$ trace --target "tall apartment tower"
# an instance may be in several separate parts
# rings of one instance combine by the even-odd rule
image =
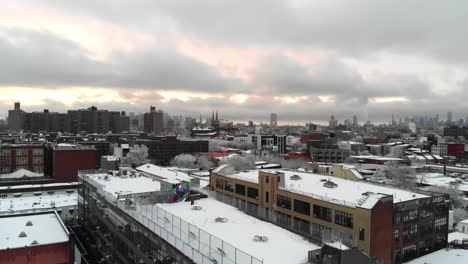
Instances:
[[[452,124],[453,120],[453,114],[452,112],[448,112],[447,115],[447,121],[448,125]]]
[[[8,125],[9,129],[14,130],[19,130],[23,129],[24,113],[20,108],[20,102],[15,102],[14,104],[14,108],[13,110],[9,110],[8,115]]]
[[[145,131],[153,134],[154,135],[162,135],[162,134],[164,127],[164,113],[162,110],[156,111],[156,109],[154,106],[150,106],[150,112],[144,114],[144,127]]]
[[[270,126],[276,127],[278,122],[278,115],[275,113],[271,113],[270,116]]]

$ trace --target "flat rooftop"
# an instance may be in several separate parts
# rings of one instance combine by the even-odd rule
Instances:
[[[46,188],[52,188],[56,187],[59,189],[64,189],[61,187],[65,187],[74,188],[81,184],[78,182],[70,182],[68,183],[58,183],[38,184],[28,184],[20,185],[4,186],[0,186],[0,193],[3,191],[7,190],[22,189],[27,189]]]
[[[412,192],[411,191],[385,186],[373,184],[361,181],[353,181],[331,176],[315,174],[310,172],[305,172],[285,170],[252,170],[248,171],[243,171],[232,174],[223,175],[227,177],[244,180],[258,184],[258,177],[259,171],[262,171],[274,174],[278,172],[285,174],[285,187],[281,189],[288,191],[312,197],[334,203],[342,204],[344,200],[348,204],[360,205],[362,208],[365,203],[365,208],[374,206],[372,204],[366,203],[364,193],[369,192],[376,194],[392,195],[394,203],[403,202],[416,199],[429,197],[429,196]],[[336,188],[329,188],[324,186],[324,182],[329,180],[336,184]],[[296,177],[291,178],[292,175]]]
[[[202,206],[201,210],[193,210],[190,203],[161,204],[157,204],[157,206],[184,220],[235,247],[263,261],[264,264],[281,264],[286,263],[295,264],[303,263],[307,259],[308,251],[318,249],[319,246],[308,241],[302,237],[282,228],[267,222],[259,220],[240,211],[236,208],[210,198],[196,200],[196,206]],[[269,239],[265,242],[258,242],[254,241],[254,236],[265,236]],[[222,223],[214,221],[217,217],[227,218],[226,222]]]
[[[6,217],[0,217],[0,238],[0,250],[38,246],[68,242],[69,238],[68,233],[60,220],[54,212],[49,213],[32,215],[14,215]]]
[[[464,264],[468,263],[468,250],[460,249],[452,249],[448,250],[442,249],[429,254],[405,263],[408,264],[437,264],[441,263],[460,264]]]
[[[150,192],[161,191],[161,183],[151,178],[145,176],[138,173],[134,176],[115,176],[105,173],[84,173],[83,175],[88,179],[87,181],[91,183],[96,187],[101,189],[112,196],[116,198],[120,195],[127,194]]]
[[[153,164],[147,163],[136,168],[137,171],[141,171],[160,178],[166,182],[172,183],[174,184],[179,183],[183,181],[188,182],[194,178],[200,178],[198,177],[191,176],[186,172],[180,170],[184,169],[173,167],[166,167],[158,166]],[[200,189],[209,185],[209,181],[205,179],[200,179]]]
[[[43,191],[41,196],[30,196],[20,197],[16,198],[11,196],[6,198],[0,198],[0,214],[6,214],[20,212],[39,210],[44,210],[78,205],[78,195],[76,191],[70,194],[62,193],[50,195],[45,191]]]

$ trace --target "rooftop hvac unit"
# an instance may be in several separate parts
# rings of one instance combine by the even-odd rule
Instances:
[[[330,188],[335,188],[339,186],[335,183],[329,180],[323,183],[324,188],[325,187]]]

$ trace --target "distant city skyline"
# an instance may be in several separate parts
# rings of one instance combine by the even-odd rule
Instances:
[[[179,4],[174,1],[43,1],[20,0],[3,2],[0,14],[0,110],[2,118],[13,102],[21,101],[24,109],[39,110],[46,108],[56,111],[93,105],[106,109],[142,112],[151,104],[174,115],[195,116],[217,109],[228,120],[269,120],[269,113],[278,113],[280,122],[308,122],[314,120],[326,122],[331,114],[339,120],[350,119],[356,114],[360,121],[385,122],[394,116],[438,114],[445,119],[447,111],[452,111],[454,121],[465,117],[463,113],[468,110],[468,52],[464,45],[468,40],[467,15],[468,1],[456,1],[449,3],[438,1],[373,1],[369,0],[347,1],[326,0],[308,1],[295,0],[275,2],[262,0],[252,2],[199,0]],[[114,10],[125,10],[125,15],[117,14]]]

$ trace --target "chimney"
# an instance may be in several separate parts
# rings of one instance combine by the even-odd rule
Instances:
[[[20,110],[20,102],[15,102],[14,105],[14,110]]]

